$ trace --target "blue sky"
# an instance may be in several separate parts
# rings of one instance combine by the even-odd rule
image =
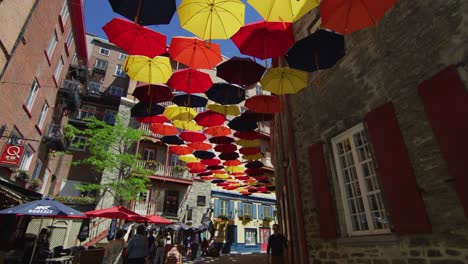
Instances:
[[[95,34],[103,38],[107,38],[105,34],[102,30],[102,27],[114,17],[121,17],[121,16],[113,12],[108,1],[104,0],[88,0],[84,1],[85,13],[85,20],[87,32]],[[176,12],[169,25],[149,26],[153,29],[167,36],[169,45],[170,39],[174,36],[194,36],[193,34],[185,30],[180,27],[179,20]],[[237,56],[242,56],[235,45],[229,40],[216,40],[215,42],[221,45],[222,54],[228,57]],[[249,5],[243,1],[246,5],[246,9],[245,24],[261,20],[262,20],[261,16]],[[181,0],[176,0],[178,6]]]

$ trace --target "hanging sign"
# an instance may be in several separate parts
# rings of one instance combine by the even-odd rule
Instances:
[[[23,145],[5,144],[2,153],[0,157],[0,165],[2,166],[6,166],[17,167],[19,164],[23,155],[25,146]]]

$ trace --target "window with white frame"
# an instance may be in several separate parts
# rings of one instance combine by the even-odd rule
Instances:
[[[106,60],[96,59],[95,65],[94,67],[98,69],[105,70],[107,69],[108,62]]]
[[[86,150],[86,146],[88,139],[87,137],[79,136],[74,136],[71,143],[70,149],[75,150],[81,151],[85,151]]]
[[[36,80],[34,78],[31,88],[27,97],[26,96],[26,100],[25,105],[28,110],[31,111],[32,107],[37,96],[39,90],[39,86]]]
[[[252,204],[247,203],[243,203],[243,212],[244,216],[252,216]]]
[[[385,233],[389,233],[389,223],[376,173],[375,165],[371,151],[371,146],[366,136],[363,124],[359,124],[345,132],[332,139],[333,150],[335,159],[335,165],[337,170],[342,199],[345,211],[345,217],[349,235],[364,235]]]
[[[264,92],[262,92],[262,87],[260,85],[256,85],[256,95],[260,95]]]
[[[105,110],[103,121],[111,125],[113,125],[115,124],[117,112],[112,110]]]
[[[245,229],[245,245],[256,245],[256,239],[257,233],[255,229]]]
[[[121,77],[126,77],[126,74],[124,70],[123,71],[123,66],[119,64],[116,65],[115,75]]]
[[[151,160],[155,160],[155,150],[153,149],[144,149],[143,155],[143,159],[148,161]]]
[[[102,84],[98,82],[97,82],[92,81],[88,82],[88,92],[92,94],[100,94],[101,90]]]
[[[119,53],[119,60],[120,60],[124,61],[127,57],[127,54],[121,53]]]
[[[121,87],[115,86],[110,86],[108,89],[108,94],[112,96],[119,97],[121,97],[123,94],[123,90],[125,90]]]
[[[60,14],[62,22],[62,25],[66,25],[65,24],[69,15],[69,11],[67,2],[66,0]]]
[[[47,102],[45,102],[41,111],[39,118],[38,124],[37,124],[40,130],[41,128],[41,131],[43,127],[46,119],[49,108]]]
[[[110,52],[110,50],[103,47],[100,47],[99,54],[106,56],[109,56]]]
[[[48,57],[51,58],[54,50],[57,44],[58,40],[58,39],[55,29],[52,34],[51,38],[48,45],[47,52]]]
[[[74,31],[70,30],[67,36],[66,43],[66,44],[69,49],[71,45],[73,40],[73,32]]]
[[[226,200],[221,200],[220,198],[219,202],[219,206],[220,206],[219,210],[219,214],[221,215],[228,216],[228,206],[229,202]]]
[[[35,179],[39,178],[41,170],[42,170],[43,162],[39,159],[37,159],[36,162],[33,173],[31,179]]]
[[[61,56],[57,65],[56,68],[54,75],[55,80],[58,82],[64,65],[63,57]]]
[[[272,206],[262,206],[263,208],[263,216],[266,217],[272,218],[271,207]]]
[[[30,146],[26,144],[21,161],[19,165],[19,169],[22,170],[28,171],[32,161],[33,157],[33,152]]]

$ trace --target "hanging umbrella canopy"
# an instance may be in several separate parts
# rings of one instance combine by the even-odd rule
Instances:
[[[140,117],[136,117],[136,120],[142,123],[157,123],[161,124],[166,122],[169,121],[167,118],[162,115],[154,115],[156,116]]]
[[[242,156],[242,159],[246,160],[251,161],[257,160],[263,158],[263,155],[259,153],[258,154],[250,155],[246,155]]]
[[[253,155],[261,153],[261,149],[258,147],[244,147],[239,149],[239,152],[244,155]]]
[[[164,84],[158,84],[152,85],[144,83],[139,83],[132,94],[136,98],[141,102],[150,103],[157,103],[169,101],[173,98],[173,95],[170,87]]]
[[[208,101],[207,97],[206,99],[202,94],[195,95],[197,94],[194,94],[178,93],[173,97],[172,102],[179,106],[192,107],[192,108],[199,107],[205,107]]]
[[[241,132],[251,131],[255,130],[258,126],[256,121],[248,121],[244,119],[239,116],[231,120],[228,124],[229,127],[234,130]]]
[[[234,104],[238,104],[245,100],[245,89],[237,86],[226,83],[215,83],[206,93],[207,97],[211,100],[217,103],[224,105]]]
[[[225,153],[221,153],[220,155],[217,156],[222,160],[237,160],[235,159],[239,158],[239,154],[236,152],[229,152]]]
[[[196,175],[200,177],[206,176],[209,176],[213,174],[211,171],[207,171],[203,172]]]
[[[173,37],[169,49],[169,54],[172,59],[181,63],[191,68],[204,69],[213,69],[216,65],[222,61],[222,57],[220,47],[218,44],[212,43],[208,44],[204,41],[197,38],[191,37],[184,37],[181,36],[177,37]]]
[[[249,0],[247,1],[266,21],[287,22],[294,22],[303,16],[311,10],[316,7],[320,4],[320,0],[261,0],[263,1],[255,0]]]
[[[281,95],[284,94],[294,94],[307,87],[308,83],[308,73],[303,71],[297,70],[287,67],[281,68],[270,68],[261,80],[261,83],[263,90],[269,91],[275,94]]]
[[[245,102],[245,107],[254,112],[259,113],[263,113],[267,114],[272,113],[277,113],[281,111],[281,103],[278,97],[273,95],[257,95],[247,99]]]
[[[189,172],[190,173],[196,174],[201,173],[205,171],[205,169],[190,169]]]
[[[11,214],[20,215],[37,216],[48,217],[71,218],[86,218],[87,216],[80,212],[61,203],[56,201],[51,198],[47,197],[40,200],[36,200],[6,209],[0,211],[0,214]]]
[[[139,102],[131,108],[131,117],[140,117],[155,116],[163,113],[165,109],[163,106],[159,105],[156,103],[149,103]]]
[[[342,34],[349,34],[367,27],[375,26],[377,23],[385,14],[397,1],[395,0],[383,0],[379,1],[365,0],[323,0],[320,6],[321,26],[323,28],[329,29]]]
[[[126,0],[109,0],[111,6],[113,11],[141,25],[146,25],[169,24],[176,10],[176,0],[159,0],[161,1],[145,0],[130,1]]]
[[[197,113],[193,108],[187,107],[183,107],[172,105],[168,106],[167,106],[162,114],[167,118],[170,120],[192,120],[197,114]]]
[[[236,144],[245,147],[254,147],[259,146],[261,145],[261,141],[257,139],[255,140],[247,140],[241,139],[236,141]]]
[[[243,172],[245,169],[243,167],[237,166],[230,166],[226,168],[227,171],[231,173],[238,172]]]
[[[179,70],[174,72],[168,81],[168,85],[169,85],[175,89],[181,91],[191,94],[196,93],[203,93],[207,91],[213,84],[213,83],[209,74],[193,69],[185,69]]]
[[[232,132],[230,128],[223,126],[217,126],[213,127],[210,127],[205,129],[204,132],[206,134],[213,136],[213,137],[226,136],[230,135]]]
[[[132,55],[127,57],[124,63],[124,70],[131,79],[151,84],[166,83],[172,73],[172,69],[169,58],[167,57],[158,56],[153,58],[137,55]]]
[[[214,184],[225,182],[225,180],[221,179],[215,179],[210,182]]]
[[[191,163],[187,163],[186,166],[190,169],[201,169],[206,170],[206,165],[199,162],[189,162]]]
[[[255,131],[249,131],[247,132],[236,132],[234,133],[234,137],[236,137],[242,139],[250,140],[259,139],[263,137],[259,132]]]
[[[240,116],[238,118],[243,120],[247,122],[264,122],[273,120],[274,116],[273,114],[257,113],[249,110],[247,111],[246,111]]]
[[[212,145],[208,143],[204,142],[194,142],[189,144],[188,145],[188,146],[195,150],[210,150],[212,149]],[[191,130],[190,132],[192,132]]]
[[[153,123],[150,125],[150,129],[153,133],[165,136],[173,136],[178,134],[179,132],[177,128],[170,124],[165,124]]]
[[[336,64],[345,54],[345,47],[344,36],[325,30],[319,30],[314,33],[296,42],[290,49],[285,56],[290,68],[311,72],[330,68]]]
[[[221,136],[217,137],[213,137],[209,139],[210,142],[216,144],[229,144],[234,142],[235,141],[232,137],[224,136]]]
[[[242,164],[242,162],[238,160],[231,160],[223,162],[223,165],[228,166],[238,166]]]
[[[230,179],[230,176],[226,174],[215,174],[215,178],[227,180],[228,179]]]
[[[224,166],[222,165],[209,165],[211,166],[207,166],[206,169],[211,171],[215,170],[219,170],[224,169]]]
[[[198,124],[198,125],[208,127],[219,126],[223,124],[226,120],[225,116],[219,113],[209,110],[208,110],[198,114],[194,119]]]
[[[222,145],[217,145],[214,149],[215,151],[220,152],[233,152],[237,150],[237,146],[233,144],[220,144]]]
[[[207,175],[205,176],[201,176],[201,180],[208,181],[214,180],[216,178],[213,176]],[[201,173],[197,175],[205,174],[206,173]]]
[[[249,175],[254,174],[264,173],[262,172],[264,171],[260,168],[257,168],[251,169],[249,168],[245,170],[245,173]]]
[[[192,143],[197,142],[204,142],[202,141],[206,140],[206,136],[202,133],[201,132],[189,131],[184,131],[180,133],[179,137],[185,141],[192,142]],[[210,147],[211,149],[211,144]]]
[[[97,210],[90,211],[83,213],[89,217],[113,218],[129,220],[136,217],[140,217],[142,216],[124,207],[120,206],[114,206],[114,207]]]
[[[173,123],[174,126],[181,129],[185,130],[194,131],[199,131],[203,129],[203,127],[199,126],[196,122],[192,120],[188,121],[184,120],[174,120]]]
[[[149,220],[147,222],[152,224],[161,225],[169,225],[173,223],[173,222],[169,220],[158,215],[150,215],[145,217]]]
[[[213,104],[209,104],[206,106],[209,110],[225,115],[225,116],[228,115],[237,116],[241,114],[240,109],[240,107],[236,105],[229,105]]]
[[[240,0],[212,0],[208,1],[192,0],[183,0],[177,9],[181,27],[191,32],[202,39],[206,40],[217,39],[228,39],[244,24],[245,6]]]
[[[210,151],[195,151],[194,150],[193,155],[196,157],[203,160],[207,159],[211,159],[215,157],[216,155],[216,154]]]
[[[230,38],[238,48],[241,53],[245,55],[249,55],[263,60],[269,58],[282,57],[295,42],[292,23],[284,22],[270,22],[260,21],[245,25],[234,35]]]
[[[165,136],[161,138],[161,141],[166,144],[171,145],[183,145],[185,142],[177,136]]]
[[[250,179],[250,177],[248,176],[235,176],[236,179],[239,180],[245,181]]]
[[[265,165],[260,161],[251,161],[253,162],[249,162],[244,166],[247,168],[252,169],[261,168]]]
[[[190,155],[183,155],[178,157],[179,160],[185,162],[197,162],[201,160],[197,158],[192,154],[188,154]]]
[[[237,84],[244,87],[255,83],[259,82],[264,73],[266,69],[262,66],[249,58],[233,57],[230,59],[220,64],[216,68],[216,72],[217,76],[232,84]]]
[[[214,166],[220,164],[221,164],[221,160],[217,159],[218,158],[214,158],[212,159],[205,159],[201,161],[201,163],[209,166]]]
[[[103,26],[103,30],[107,36],[109,41],[110,42],[116,45],[131,55],[140,55],[152,58],[163,54],[167,52],[166,36],[148,28],[120,18],[114,18],[109,22]]]
[[[185,155],[192,154],[193,151],[194,150],[189,147],[184,145],[172,145],[174,146],[169,146],[169,151],[177,155]]]

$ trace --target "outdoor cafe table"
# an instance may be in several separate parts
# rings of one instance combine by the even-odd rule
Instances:
[[[72,263],[74,257],[72,256],[64,256],[60,257],[54,258],[49,258],[45,260],[45,263],[62,263],[67,264]]]

